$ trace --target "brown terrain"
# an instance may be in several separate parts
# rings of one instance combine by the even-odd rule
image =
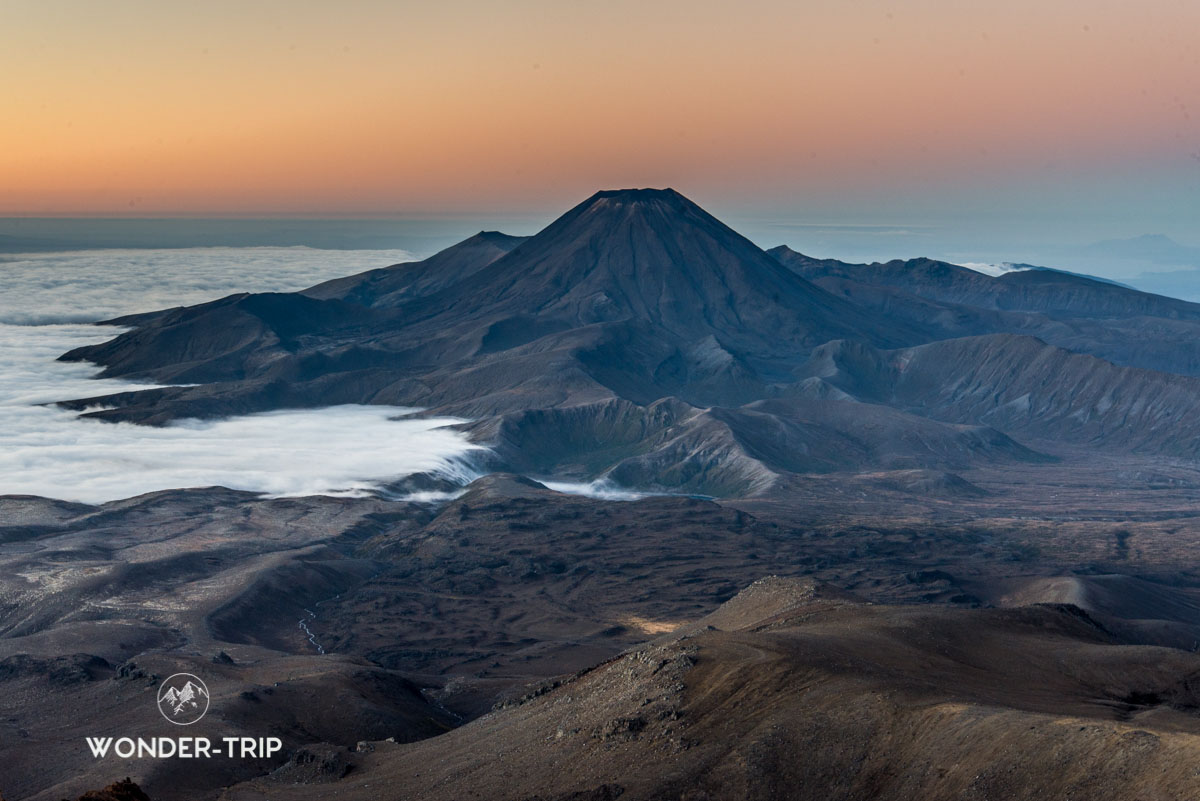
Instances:
[[[368,497],[263,498],[218,487],[176,489],[95,506],[0,495],[0,789],[6,799],[71,799],[125,777],[157,799],[744,799],[1200,799],[1200,565],[1200,374],[1194,352],[1200,307],[1048,269],[990,277],[931,260],[855,266],[755,246],[670,189],[599,192],[532,238],[482,233],[425,261],[347,277],[295,294],[245,295],[118,320],[132,330],[64,357],[99,362],[108,374],[184,385],[69,403],[95,418],[158,425],[177,419],[339,403],[400,404],[468,418],[461,428],[486,449],[466,487],[446,475],[409,476]],[[85,736],[279,736],[285,748],[269,759],[94,759]],[[156,688],[175,672],[200,675],[212,693],[208,716],[183,730],[159,716]],[[622,501],[554,492],[555,480],[644,494]],[[448,499],[416,503],[408,493],[432,488]]]
[[[1200,644],[1200,575],[1187,562],[1197,540],[1194,473],[1154,463],[1159,488],[1110,488],[1098,503],[1095,487],[1112,466],[1045,464],[1032,471],[966,474],[978,492],[918,497],[895,475],[821,477],[782,500],[714,501],[680,496],[616,502],[558,494],[515,476],[488,475],[446,505],[322,497],[271,501],[222,490],[175,491],[90,508],[25,498],[3,500],[5,553],[0,673],[6,798],[60,799],[129,775],[153,798],[205,798],[266,772],[282,771],[267,791],[254,784],[230,792],[280,794],[278,785],[344,776],[348,793],[380,779],[391,785],[417,764],[454,766],[422,784],[405,777],[406,798],[470,797],[465,787],[492,788],[508,772],[515,797],[558,798],[611,785],[639,797],[746,797],[738,782],[760,782],[740,748],[760,749],[817,797],[962,797],[964,774],[998,757],[978,743],[1004,742],[1009,776],[986,779],[974,797],[999,798],[1022,783],[1068,798],[1027,755],[1077,762],[1089,748],[1105,759],[1147,731],[1177,746],[1193,718],[1183,694]],[[210,715],[187,731],[201,737],[280,735],[286,747],[274,760],[96,760],[86,751],[85,736],[175,735],[153,704],[158,680],[180,670],[202,676],[214,695]],[[553,706],[553,738],[563,725],[589,734],[548,750],[530,745],[547,736],[536,710],[577,691],[559,688],[534,704],[516,703],[545,681],[600,681],[650,653],[678,654],[700,654],[673,682],[673,728],[656,719],[637,732],[593,737],[637,713],[661,689],[655,677],[624,673],[620,691],[601,683],[577,714]],[[798,756],[809,691],[829,763],[811,775]],[[821,614],[772,623],[764,635],[753,616],[772,617],[814,586]],[[971,746],[947,765],[908,770],[945,749]],[[781,705],[777,729],[759,729],[759,707]],[[678,776],[677,786],[632,782],[640,776]],[[679,747],[693,738],[727,754]],[[433,737],[422,752],[393,745]],[[838,642],[835,660],[811,639]],[[521,748],[490,751],[489,737]],[[857,778],[868,753],[874,778]],[[929,739],[905,745],[914,726]]]
[[[953,611],[927,606],[871,605],[809,581],[768,578],[755,583],[707,617],[566,679],[546,685],[447,735],[408,745],[375,742],[347,755],[348,770],[336,784],[295,785],[272,779],[255,780],[224,793],[225,800],[379,797],[422,799],[661,799],[902,799],[1191,798],[1199,794],[1197,702],[1200,698],[1200,656],[1172,649],[1121,645],[1087,613],[1071,605]]]

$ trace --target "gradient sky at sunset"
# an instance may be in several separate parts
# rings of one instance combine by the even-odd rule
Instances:
[[[0,53],[4,123],[0,128],[0,215],[392,215],[556,212],[601,187],[672,185],[716,211],[793,220],[875,222],[1057,219],[1187,235],[1200,207],[1200,4],[1192,0],[1121,2],[761,0],[735,3],[687,2],[357,2],[1,0]]]

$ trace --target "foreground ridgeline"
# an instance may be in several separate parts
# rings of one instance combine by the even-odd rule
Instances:
[[[810,582],[771,578],[753,584],[713,614],[577,675],[552,682],[445,736],[405,746],[382,743],[345,755],[351,766],[339,784],[290,785],[258,780],[228,791],[230,801],[262,798],[364,801],[384,797],[448,801],[470,797],[484,788],[492,799],[888,799],[892,801],[948,801],[965,798],[1035,801],[1072,798],[1195,798],[1200,788],[1194,768],[1200,725],[1193,712],[1200,700],[1191,678],[1200,667],[1200,656],[1182,651],[1112,647],[1112,637],[1088,615],[1069,605],[958,612],[931,607],[865,605],[848,594]]]
[[[527,478],[494,473],[477,479],[458,497],[435,504],[367,497],[268,498],[217,488],[166,491],[93,507],[19,495],[0,498],[0,720],[4,721],[3,791],[8,798],[59,801],[127,773],[150,797],[198,801],[254,779],[228,798],[461,798],[482,787],[498,798],[681,798],[742,799],[761,787],[768,798],[1071,798],[1130,798],[1147,786],[1170,798],[1192,798],[1200,609],[1200,577],[1186,567],[1200,540],[1189,473],[1151,462],[1096,462],[1091,472],[1031,461],[973,475],[988,490],[926,470],[806,478],[789,497],[721,502],[675,495],[616,502],[555,492]]]

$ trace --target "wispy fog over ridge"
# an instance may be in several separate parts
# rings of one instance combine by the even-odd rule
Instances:
[[[448,418],[396,418],[414,411],[395,407],[351,406],[275,412],[216,421],[184,421],[162,428],[96,422],[52,405],[54,401],[102,395],[140,387],[130,382],[94,379],[95,366],[55,361],[66,350],[114,337],[120,330],[64,321],[96,319],[217,298],[238,290],[294,290],[327,278],[403,261],[404,252],[331,252],[299,248],[205,249],[166,251],[101,251],[21,256],[0,265],[4,289],[0,296],[0,494],[33,494],[94,504],[163,489],[217,485],[275,495],[363,492],[397,477],[424,472],[443,473],[464,481],[472,477],[466,461],[479,449],[449,425],[459,421]]]
[[[992,263],[970,262],[960,262],[960,266],[994,277],[998,277],[1007,273],[1029,269],[1027,265],[1015,265],[1011,263]]]
[[[624,488],[617,485],[606,479],[601,479],[589,482],[541,481],[547,488],[560,493],[578,495],[612,501],[630,501],[639,500],[656,493],[641,492]]]

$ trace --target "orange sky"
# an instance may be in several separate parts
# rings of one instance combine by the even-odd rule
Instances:
[[[999,181],[1070,182],[1093,173],[1143,175],[1146,181],[1200,180],[1200,3],[1190,0],[981,3],[968,0],[743,2],[342,2],[4,0],[0,5],[0,214],[394,214],[561,207],[601,187],[672,184],[692,193],[719,193],[731,203],[825,195],[843,200],[917,186],[929,193]]]

